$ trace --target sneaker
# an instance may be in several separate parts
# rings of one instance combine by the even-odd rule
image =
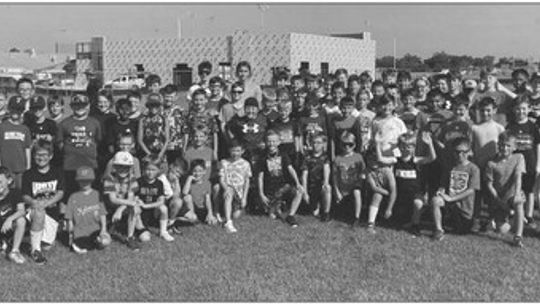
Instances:
[[[481,225],[479,220],[475,219],[474,221],[473,219],[473,224],[471,228],[471,232],[475,234],[479,233],[481,229]]]
[[[323,212],[321,215],[321,221],[324,222],[328,222],[330,221],[330,217],[329,213]]]
[[[359,218],[354,218],[352,222],[351,223],[351,228],[355,228],[360,227],[360,222]]]
[[[41,251],[37,250],[33,250],[35,251],[32,251],[31,256],[32,260],[38,265],[43,265],[47,263],[47,259],[44,256]]]
[[[7,251],[8,247],[8,242],[7,244],[6,240],[2,239],[1,241],[0,250],[0,254],[5,255]]]
[[[534,218],[532,217],[525,217],[527,226],[528,226],[532,229],[535,229],[536,228],[536,224]]]
[[[376,233],[375,228],[375,224],[373,223],[368,223],[367,230],[367,232],[371,234],[375,234]]]
[[[442,230],[435,230],[433,234],[433,239],[437,241],[441,241],[444,237],[444,231]]]
[[[320,212],[319,208],[315,208],[317,209],[313,210],[312,214],[314,215],[312,216],[318,216]]]
[[[140,244],[136,238],[132,236],[132,237],[127,238],[127,247],[136,252],[137,252],[141,249],[141,245]]]
[[[272,213],[268,213],[270,214],[268,215],[270,219],[276,219],[277,217],[275,213],[271,212]]]
[[[47,242],[42,242],[41,245],[42,250],[45,251],[50,251],[54,245],[54,242],[53,244],[45,243]]]
[[[165,241],[170,242],[174,241],[174,237],[169,234],[169,232],[165,231],[164,232],[160,234],[160,237],[165,240]]]
[[[222,223],[224,222],[220,214],[218,212],[215,216],[218,223]]]
[[[18,251],[13,251],[8,254],[8,259],[17,264],[22,264],[26,261],[22,254]]]
[[[225,230],[229,233],[236,233],[237,231],[237,230],[234,226],[232,221],[227,221],[224,225]]]
[[[78,247],[74,242],[71,247],[71,248],[75,253],[80,254],[85,254],[87,253],[87,249],[82,248]]]
[[[298,223],[296,219],[293,215],[290,215],[286,217],[285,220],[290,226],[294,228],[298,226]]]
[[[418,237],[421,236],[421,230],[419,225],[417,224],[413,224],[410,229],[411,229],[411,233],[412,233],[414,237]]]
[[[523,247],[523,241],[521,236],[515,236],[512,243],[513,246],[521,248]]]

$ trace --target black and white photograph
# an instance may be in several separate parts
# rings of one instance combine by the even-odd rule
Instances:
[[[528,302],[540,300],[540,42],[540,3],[482,2],[269,2],[27,2],[0,2],[0,277],[2,302]]]

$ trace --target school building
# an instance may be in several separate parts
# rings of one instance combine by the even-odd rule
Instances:
[[[238,62],[246,60],[251,64],[255,81],[260,84],[272,84],[273,74],[276,69],[288,68],[293,75],[301,68],[307,68],[311,73],[324,75],[333,72],[338,68],[345,68],[351,73],[360,73],[368,69],[374,75],[375,71],[376,43],[370,36],[369,31],[355,34],[321,35],[294,33],[276,33],[256,32],[243,30],[235,32],[229,36],[202,37],[196,38],[177,38],[146,40],[108,40],[104,37],[94,37],[88,42],[81,42],[76,44],[77,62],[77,73],[83,77],[86,70],[91,70],[102,76],[104,83],[125,74],[136,74],[142,77],[154,72],[161,76],[164,84],[173,83],[184,88],[189,87],[197,78],[197,65],[206,59],[213,64],[213,75],[219,75],[227,80],[233,79],[235,66]]]

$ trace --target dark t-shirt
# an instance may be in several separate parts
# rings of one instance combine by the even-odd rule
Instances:
[[[0,124],[0,160],[1,164],[9,168],[13,173],[20,173],[25,171],[27,167],[26,151],[26,149],[31,147],[31,135],[27,126],[20,124],[14,124],[8,120],[6,120]]]
[[[516,123],[510,123],[506,128],[509,133],[516,136],[516,149],[514,153],[519,153],[523,155],[525,159],[526,169],[527,174],[534,174],[536,170],[536,164],[537,160],[536,149],[537,145],[540,144],[540,133],[534,122],[528,121],[522,124]]]
[[[57,140],[64,143],[64,170],[75,170],[81,166],[89,166],[93,168],[97,168],[97,144],[101,139],[101,128],[99,122],[95,119],[91,117],[81,120],[77,120],[72,115],[61,122],[60,125]]]
[[[59,191],[64,191],[64,181],[62,172],[56,168],[52,167],[45,173],[40,173],[36,167],[34,167],[24,173],[22,179],[22,194],[27,195],[34,199],[49,199],[53,197]]]
[[[240,117],[237,115],[234,116],[228,124],[228,127],[233,136],[243,144],[246,149],[251,150],[256,149],[259,144],[264,141],[264,138],[268,124],[265,115],[260,114],[254,119],[250,119],[246,116]]]
[[[139,188],[136,194],[145,204],[155,203],[160,196],[164,196],[164,191],[163,184],[160,180],[156,178],[153,183],[149,183],[144,177],[142,177],[137,180]]]
[[[480,190],[480,171],[476,165],[470,162],[465,165],[456,165],[450,170],[443,172],[441,180],[441,184],[446,190],[449,195],[452,196],[456,195],[470,188],[477,191]],[[455,202],[458,208],[464,217],[471,220],[473,214],[475,195],[473,194],[460,201]]]
[[[300,118],[299,125],[299,129],[298,133],[303,137],[303,144],[308,147],[308,150],[312,148],[313,144],[313,137],[318,134],[322,134],[327,135],[327,129],[326,118],[323,114],[319,114],[319,116],[315,117],[308,117],[310,116]]]
[[[304,157],[301,167],[301,171],[308,170],[308,187],[311,188],[319,187],[319,191],[324,179],[324,166],[329,163],[328,156],[323,153],[318,156],[314,156],[309,154]]]
[[[261,160],[258,167],[258,172],[264,172],[264,194],[272,194],[274,193],[285,184],[290,182],[288,167],[291,163],[290,158],[284,153],[279,151],[274,155],[269,155],[267,151],[264,156]]]
[[[31,120],[26,123],[30,131],[32,139],[35,141],[42,139],[49,141],[54,143],[58,132],[58,129],[55,121],[51,119],[47,118],[41,123],[37,123],[35,120]]]
[[[261,112],[267,119],[269,123],[272,123],[277,120],[280,116],[280,115],[277,111],[271,110],[270,112],[266,113]]]
[[[298,134],[298,125],[297,120],[290,120],[287,122],[283,122],[280,118],[270,125],[270,129],[276,130],[280,136],[280,147],[292,160],[296,152],[295,146],[295,138]]]
[[[10,215],[17,210],[17,205],[23,202],[21,193],[19,189],[13,188],[15,189],[10,189],[8,194],[7,195],[4,199],[0,200],[0,218],[5,218]]]
[[[137,142],[138,124],[136,120],[129,120],[128,124],[123,124],[119,122],[118,118],[114,118],[108,121],[106,129],[104,130],[104,134],[106,145],[109,146],[111,145],[116,146],[117,142],[117,135],[125,133],[129,129],[135,140],[135,144]]]
[[[89,236],[98,231],[101,227],[101,222],[100,220],[101,216],[106,215],[106,211],[101,199],[100,194],[96,190],[92,189],[89,193],[85,193],[82,191],[75,192],[70,196],[67,204],[65,216],[67,220],[72,220],[74,225],[73,230],[73,234],[75,239]]]
[[[420,173],[418,167],[414,162],[414,157],[412,157],[407,161],[405,161],[400,158],[398,158],[397,162],[394,166],[394,174],[395,174],[398,196],[406,196],[410,197],[422,193],[421,180]]]

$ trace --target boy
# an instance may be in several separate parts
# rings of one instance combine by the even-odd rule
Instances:
[[[187,95],[187,99],[190,103],[193,98],[193,93],[198,90],[202,89],[205,93],[207,97],[211,94],[209,87],[209,77],[212,72],[212,64],[208,61],[202,61],[198,66],[198,70],[199,82],[195,84],[190,87]]]
[[[426,119],[423,116],[426,114],[416,108],[416,99],[413,90],[409,89],[402,92],[401,95],[402,107],[399,112],[399,118],[406,124],[407,130],[412,131],[416,131],[419,127],[419,122]]]
[[[31,214],[31,229],[32,231],[30,235],[32,248],[33,251],[41,251],[41,242],[48,243],[44,245],[44,250],[52,246],[55,238],[50,238],[45,242],[44,235],[49,236],[56,236],[56,230],[49,232],[49,226],[44,226],[44,219],[49,216],[56,220],[60,220],[60,212],[58,204],[64,196],[64,177],[61,171],[56,167],[51,166],[51,160],[53,157],[53,144],[40,138],[33,147],[34,166],[23,174],[22,179],[23,183],[22,190],[23,200],[30,206]]]
[[[205,144],[212,148],[214,152],[214,158],[217,159],[218,151],[218,127],[214,116],[212,116],[206,107],[208,102],[208,98],[205,91],[202,89],[194,91],[192,98],[190,111],[186,119],[187,131],[184,138],[184,142],[189,145],[193,139],[190,136],[198,125],[206,126],[208,133],[209,141]]]
[[[129,113],[129,119],[138,122],[142,115],[141,102],[142,104],[142,96],[140,92],[138,91],[129,91],[126,98],[131,102],[132,106]],[[153,93],[151,93],[147,96],[145,104],[148,102],[148,96]],[[159,93],[155,93],[153,94],[157,94]]]
[[[220,112],[222,106],[229,103],[229,99],[225,98],[223,90],[226,86],[225,80],[218,76],[210,78],[209,83],[210,95],[208,99],[208,103],[207,107],[213,116],[218,116]]]
[[[272,123],[278,119],[280,115],[278,112],[278,103],[276,94],[272,92],[268,92],[266,89],[264,92],[263,90],[263,110],[260,112],[267,118],[267,122]]]
[[[77,190],[78,186],[74,179],[77,168],[84,166],[88,166],[95,169],[97,168],[97,143],[101,141],[102,130],[97,120],[88,116],[90,105],[87,97],[83,95],[75,95],[72,99],[70,105],[73,110],[73,114],[61,122],[59,127],[57,139],[58,145],[63,152],[64,158],[63,166],[65,181],[65,191],[66,197]]]
[[[17,81],[16,86],[17,93],[24,107],[23,113],[27,112],[29,110],[29,106],[30,100],[34,97],[35,91],[35,87],[33,82],[30,78],[23,77]]]
[[[53,95],[47,99],[47,105],[49,116],[50,118],[55,121],[55,123],[59,124],[65,117],[64,116],[64,99],[61,97],[57,95]]]
[[[19,189],[15,188],[10,188],[10,185],[13,181],[9,169],[1,165],[0,170],[0,228],[1,251],[4,253],[8,246],[7,242],[10,230],[13,230],[13,240],[11,252],[8,254],[8,258],[13,262],[17,264],[23,264],[26,260],[20,252],[20,246],[24,236],[26,224],[25,213],[25,206]],[[37,256],[33,254],[32,257]]]
[[[521,181],[522,189],[526,195],[525,212],[525,216],[528,225],[534,226],[534,220],[533,216],[534,206],[534,195],[533,190],[536,178],[540,173],[540,160],[538,156],[540,152],[540,133],[535,124],[529,120],[530,106],[530,98],[526,95],[521,95],[514,101],[514,113],[515,121],[509,123],[506,128],[508,132],[516,137],[515,148],[515,153],[519,153],[523,155],[525,160],[526,168]]]
[[[298,92],[300,89],[305,87],[305,82],[301,75],[293,75],[291,78],[290,83],[291,81],[291,89],[292,93]]]
[[[331,92],[332,99],[324,105],[324,109],[329,123],[335,118],[341,115],[340,107],[340,103],[342,98],[346,97],[346,90],[345,85],[341,82],[337,81],[332,85]]]
[[[397,83],[399,90],[399,91],[402,95],[404,92],[412,89],[412,76],[410,72],[405,70],[400,70],[397,75]]]
[[[126,132],[118,134],[117,147],[116,153],[121,151],[129,153],[133,156],[135,146],[135,140],[133,134],[128,129]],[[133,166],[131,166],[131,170],[130,175],[136,178],[141,177],[141,172],[139,158],[133,157]],[[108,162],[105,168],[104,176],[111,175],[114,168],[114,156]]]
[[[102,249],[106,246],[110,245],[111,237],[107,232],[106,215],[106,211],[98,191],[92,189],[91,185],[95,178],[93,169],[86,166],[78,167],[75,178],[81,189],[70,196],[67,204],[65,217],[68,221],[69,244],[74,253],[83,254],[89,250],[98,249]]]
[[[524,213],[523,204],[525,200],[521,185],[522,177],[526,171],[525,164],[525,160],[522,153],[513,153],[515,149],[517,139],[515,135],[504,132],[499,136],[498,145],[498,153],[496,157],[488,162],[485,174],[485,179],[487,183],[487,190],[489,194],[492,213],[495,217],[496,223],[499,230],[503,232],[505,225],[510,214],[510,210],[514,210],[515,214],[515,236],[513,240],[513,244],[518,247],[523,247],[522,236],[523,231]]]
[[[341,133],[347,131],[353,134],[357,140],[356,146],[357,148],[356,152],[360,152],[360,148],[362,147],[361,138],[360,126],[360,122],[357,117],[353,116],[352,113],[355,108],[355,103],[353,98],[349,97],[343,97],[340,102],[340,107],[341,115],[334,118],[330,124],[329,133],[329,137],[333,139],[331,142],[331,146],[330,155],[331,159],[335,158],[336,153],[340,153],[339,149],[340,147],[336,143],[336,139],[340,138]]]
[[[138,122],[129,118],[133,106],[129,99],[123,98],[116,101],[116,110],[117,114],[116,118],[111,120],[105,133],[105,141],[108,148],[109,153],[113,153],[119,149],[116,146],[118,140],[117,136],[124,133],[128,132],[135,138],[137,138],[138,130]],[[134,147],[136,147],[136,143],[134,143]]]
[[[302,183],[304,190],[304,198],[315,216],[320,215],[321,221],[326,222],[330,220],[331,195],[330,178],[330,163],[327,156],[324,152],[327,144],[327,137],[319,133],[313,136],[313,149],[304,158],[301,166],[302,178]]]
[[[21,180],[24,171],[30,169],[31,163],[30,159],[31,138],[30,131],[27,126],[22,124],[22,117],[24,110],[24,105],[23,101],[20,97],[12,96],[9,101],[8,106],[9,118],[0,124],[0,164],[10,169],[15,187],[20,189],[22,185]]]
[[[167,230],[168,220],[168,209],[165,203],[165,199],[163,183],[157,178],[160,173],[160,159],[155,156],[148,156],[143,159],[143,176],[137,180],[138,188],[135,194],[142,203],[139,206],[143,211],[153,209],[155,210],[154,214],[159,214],[159,236],[168,242],[172,242],[174,239]],[[140,234],[141,241],[150,241],[150,234],[145,230]],[[143,226],[141,218],[142,214],[137,217],[138,225]]]
[[[397,143],[399,136],[408,130],[402,120],[393,115],[395,105],[391,97],[386,95],[378,101],[378,115],[373,119],[372,130],[373,139],[376,142],[380,142],[383,155],[387,156],[394,155],[397,148]]]
[[[176,88],[172,85],[168,85],[163,88],[164,100],[163,115],[168,120],[169,128],[169,142],[165,154],[167,159],[167,163],[169,164],[173,163],[176,159],[182,155],[186,145],[185,138],[188,132],[188,128],[186,122],[186,109],[174,104],[174,100],[176,99]]]
[[[370,143],[371,137],[372,122],[376,115],[373,111],[369,110],[368,107],[370,100],[370,92],[365,89],[361,89],[357,96],[358,118],[359,123],[360,127],[360,139],[361,145],[360,150],[361,154],[366,152]]]
[[[40,96],[30,99],[30,113],[32,113],[35,118],[25,122],[29,129],[31,134],[32,139],[34,143],[41,139],[43,139],[49,142],[54,143],[56,142],[57,130],[57,126],[54,120],[45,117],[46,107],[46,102],[44,98]]]
[[[113,165],[113,169],[110,174],[106,174],[103,181],[103,194],[111,204],[111,208],[113,212],[112,221],[113,224],[117,222],[122,218],[122,214],[124,210],[128,209],[127,228],[127,246],[134,251],[140,251],[140,245],[138,241],[134,236],[137,218],[141,211],[140,206],[143,203],[135,199],[135,192],[138,187],[137,181],[131,172],[134,161],[132,155],[125,151],[121,151],[116,153],[112,159]]]
[[[250,179],[252,176],[251,164],[242,157],[244,150],[239,141],[234,140],[230,142],[229,150],[230,158],[221,160],[219,167],[219,177],[223,196],[225,220],[224,228],[230,233],[234,233],[238,230],[234,227],[232,219],[240,217],[242,210],[246,209],[250,183]]]
[[[355,152],[356,142],[356,137],[351,133],[345,130],[340,137],[340,143],[342,147],[341,153],[337,155],[334,161],[332,173],[333,175],[333,189],[335,193],[335,201],[340,210],[350,207],[351,202],[354,206],[354,216],[351,227],[359,226],[359,222],[362,204],[360,184],[362,184],[362,178],[365,168],[365,164],[361,155]],[[350,210],[346,212],[350,215]]]
[[[318,134],[322,134],[327,136],[327,127],[326,118],[320,110],[321,108],[319,99],[317,96],[310,94],[307,99],[306,106],[309,111],[309,116],[301,117],[299,121],[299,131],[297,135],[298,136],[297,140],[299,148],[302,154],[309,153],[313,148],[313,141],[314,137]]]
[[[182,190],[183,199],[187,207],[189,208],[193,207],[199,221],[204,221],[208,224],[212,225],[216,224],[219,220],[213,215],[218,211],[213,209],[211,198],[211,184],[207,177],[208,175],[208,169],[205,160],[201,159],[195,159],[190,164],[190,174],[187,179]],[[230,229],[232,233],[235,229]]]
[[[292,106],[292,102],[289,100],[283,101],[279,104],[279,113],[280,117],[274,122],[270,124],[270,128],[277,132],[280,136],[280,150],[287,154],[293,165],[293,167],[297,168],[298,162],[297,164],[298,159],[297,154],[298,150],[298,145],[297,141],[298,135],[298,120],[291,120]]]
[[[458,138],[453,142],[454,156],[454,164],[443,172],[439,189],[432,200],[433,214],[435,224],[433,238],[438,241],[442,240],[444,236],[441,209],[446,206],[452,213],[455,222],[453,223],[457,233],[466,233],[471,229],[474,207],[475,195],[475,191],[480,190],[480,171],[476,165],[469,161],[471,146],[470,141],[466,138]]]
[[[280,140],[280,135],[276,132],[271,130],[266,133],[266,150],[259,164],[258,185],[259,197],[271,218],[275,218],[281,215],[281,207],[285,200],[292,197],[291,206],[284,220],[293,228],[298,226],[295,214],[300,204],[302,197],[303,189],[295,171],[288,156],[279,150]]]

